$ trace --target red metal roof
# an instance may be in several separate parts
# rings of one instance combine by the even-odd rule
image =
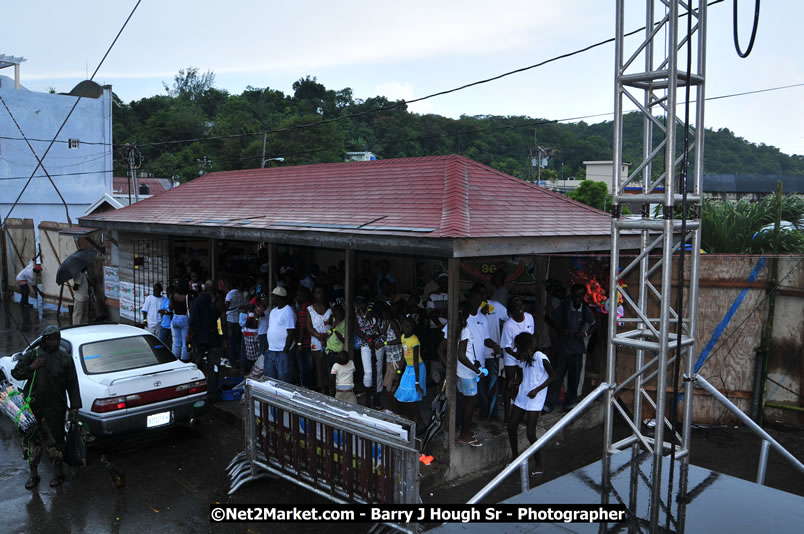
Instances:
[[[295,230],[441,238],[459,238],[545,236],[593,236],[610,235],[611,218],[608,214],[532,184],[520,180],[461,156],[450,155],[427,157],[266,168],[212,173],[127,207],[82,218],[83,222],[107,222],[203,226],[226,226],[252,229]]]

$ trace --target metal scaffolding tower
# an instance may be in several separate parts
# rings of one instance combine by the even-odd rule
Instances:
[[[639,5],[633,1],[617,0],[614,142],[613,165],[614,171],[610,295],[609,343],[607,357],[607,383],[617,385],[608,391],[605,424],[605,455],[638,446],[652,454],[652,509],[658,515],[662,482],[662,458],[670,450],[675,450],[675,459],[688,459],[692,409],[692,383],[683,381],[683,398],[668,393],[676,377],[694,374],[700,231],[700,208],[702,191],[706,30],[706,3],[702,0],[645,0]],[[622,174],[624,103],[635,106],[642,118],[642,162],[629,174]],[[621,415],[632,432],[627,438],[613,442],[614,414]],[[630,257],[621,248],[623,235],[641,234],[640,250]],[[638,293],[632,294],[621,287],[625,276],[639,269]],[[620,207],[623,203],[641,204],[641,217],[622,217]],[[625,23],[633,23],[645,21],[644,34],[625,38]],[[681,433],[670,430],[680,401],[683,405]],[[625,311],[620,328],[614,314],[618,289]],[[679,211],[685,197],[689,215],[685,222]],[[647,430],[642,421],[645,416],[656,421],[655,427]],[[683,306],[677,306],[678,291],[683,291]],[[657,207],[663,218],[650,217]],[[687,282],[673,290],[683,275]],[[677,336],[679,317],[682,331]],[[648,391],[655,385],[655,395]]]

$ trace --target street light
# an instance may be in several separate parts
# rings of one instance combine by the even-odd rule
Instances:
[[[266,162],[274,161],[283,162],[285,158],[281,157],[275,157],[273,158],[263,159],[262,164],[262,168],[266,168],[265,167]]]

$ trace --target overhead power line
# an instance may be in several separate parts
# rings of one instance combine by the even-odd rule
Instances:
[[[391,111],[408,105],[470,88],[476,86],[492,82],[510,76],[541,67],[545,65],[565,59],[614,42],[616,38],[612,37],[570,52],[558,55],[534,64],[503,73],[495,76],[434,93],[421,97],[363,111],[344,115],[310,123],[306,123],[259,132],[203,137],[189,139],[155,142],[138,144],[138,146],[143,147],[171,144],[189,143],[198,141],[219,140],[264,135],[314,127],[385,111]],[[625,34],[626,37],[635,35],[645,30],[647,26],[643,26]],[[714,0],[708,4],[709,7],[723,2],[726,0]],[[679,19],[687,15],[686,12],[679,15]]]
[[[405,142],[429,140],[429,139],[455,137],[463,135],[472,135],[486,132],[524,128],[548,124],[572,122],[592,118],[611,116],[614,112],[606,112],[559,119],[536,119],[517,124],[465,130],[458,132],[437,134],[400,139],[386,140],[379,140],[378,142],[387,145]],[[762,93],[804,86],[804,83],[787,85],[731,94],[707,97],[706,101],[716,100]],[[336,149],[341,147],[327,147],[281,154],[284,158]],[[52,177],[88,175],[114,172],[110,169],[105,170],[69,173],[50,173]],[[259,155],[223,160],[218,160],[218,163],[230,163],[260,159]],[[28,175],[24,176],[0,177],[0,181],[26,179]],[[35,178],[46,177],[46,175],[36,175]],[[181,168],[183,166],[175,166],[173,170]],[[354,145],[350,145],[351,148],[361,148]],[[678,105],[682,105],[685,103],[680,101]]]

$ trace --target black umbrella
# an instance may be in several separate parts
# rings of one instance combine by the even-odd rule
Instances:
[[[443,417],[447,410],[446,377],[441,389],[432,401],[431,408],[431,418],[425,433],[422,446],[422,451],[424,451],[428,444],[441,428]]]
[[[58,285],[62,285],[76,276],[92,262],[97,254],[97,250],[93,249],[80,249],[73,253],[62,262],[56,274],[56,281]]]

